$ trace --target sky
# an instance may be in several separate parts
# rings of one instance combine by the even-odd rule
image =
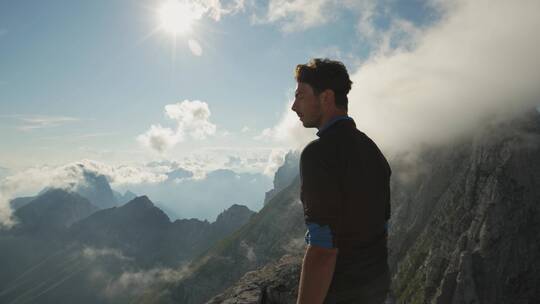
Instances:
[[[273,175],[288,149],[300,149],[315,137],[316,129],[304,129],[290,108],[296,83],[293,77],[294,66],[315,57],[327,57],[345,62],[353,83],[349,98],[349,113],[359,128],[374,140],[388,158],[429,145],[447,143],[493,122],[509,119],[538,106],[540,99],[540,34],[540,2],[536,0],[266,0],[176,0],[14,1],[0,0],[0,178],[8,176],[0,185],[0,222],[5,199],[20,190],[23,184],[31,184],[34,188],[71,178],[66,172],[78,162],[108,176],[114,186],[159,180],[162,173],[150,170],[152,161],[192,170],[200,178],[209,170],[223,168]]]
[[[326,56],[344,61],[351,70],[369,57],[374,45],[363,34],[359,19],[369,11],[369,27],[387,28],[389,20],[398,16],[422,27],[435,21],[438,12],[422,1],[389,2],[378,6],[372,1],[233,1],[175,1],[179,3],[197,3],[180,13],[194,18],[186,32],[173,33],[163,25],[160,10],[164,6],[173,11],[178,8],[167,1],[104,1],[1,1],[0,7],[0,167],[17,170],[45,164],[58,165],[83,159],[91,159],[113,164],[182,158],[189,155],[210,153],[216,150],[260,151],[252,153],[268,155],[272,149],[288,148],[290,144],[268,140],[262,131],[276,125],[288,109],[295,85],[293,71],[296,64],[307,62],[310,58]],[[189,111],[197,111],[201,105],[206,116],[188,121]],[[165,142],[152,144],[149,138],[167,137],[167,130],[173,131]],[[186,107],[178,109],[176,118],[169,115],[170,110],[183,102]],[[177,132],[183,120],[182,132]]]

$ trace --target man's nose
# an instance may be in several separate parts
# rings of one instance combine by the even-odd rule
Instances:
[[[292,105],[291,108],[292,111],[296,112],[296,100],[294,100]]]

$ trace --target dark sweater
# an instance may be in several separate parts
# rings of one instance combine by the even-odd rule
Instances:
[[[334,247],[338,248],[337,262],[331,289],[346,289],[366,282],[387,270],[387,251],[386,242],[387,236],[385,225],[390,216],[390,180],[391,170],[387,161],[374,142],[365,134],[357,129],[353,119],[340,119],[317,134],[321,136],[307,145],[302,152],[300,162],[301,190],[301,199],[304,209],[306,223],[315,223],[321,226],[330,226]]]

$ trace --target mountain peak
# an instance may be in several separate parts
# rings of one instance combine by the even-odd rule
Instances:
[[[237,204],[233,204],[232,206],[222,212],[217,216],[216,220],[213,224],[220,226],[229,226],[239,221],[247,221],[255,212],[250,209],[244,205]]]
[[[46,227],[50,227],[64,228],[69,226],[75,222],[93,213],[98,208],[93,205],[85,198],[74,192],[56,188],[51,188],[34,199],[26,205],[16,210],[15,216],[18,217],[26,228],[39,229]]]
[[[106,176],[93,171],[83,170],[83,181],[77,184],[75,191],[81,195],[86,198],[95,205],[100,208],[109,208],[117,205],[117,202]]]
[[[151,200],[145,195],[140,196],[136,197],[135,198],[128,202],[122,207],[125,208],[131,208],[135,207],[140,208],[148,208],[155,207],[155,206]]]

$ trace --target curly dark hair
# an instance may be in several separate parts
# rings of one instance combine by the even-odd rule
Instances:
[[[337,107],[347,110],[348,106],[348,100],[347,95],[351,88],[352,82],[347,71],[345,66],[342,62],[328,59],[315,58],[310,60],[307,64],[297,64],[295,71],[295,78],[297,82],[301,82],[309,84],[313,89],[315,94],[318,95],[325,90],[329,89],[333,91],[335,96],[335,102]]]

